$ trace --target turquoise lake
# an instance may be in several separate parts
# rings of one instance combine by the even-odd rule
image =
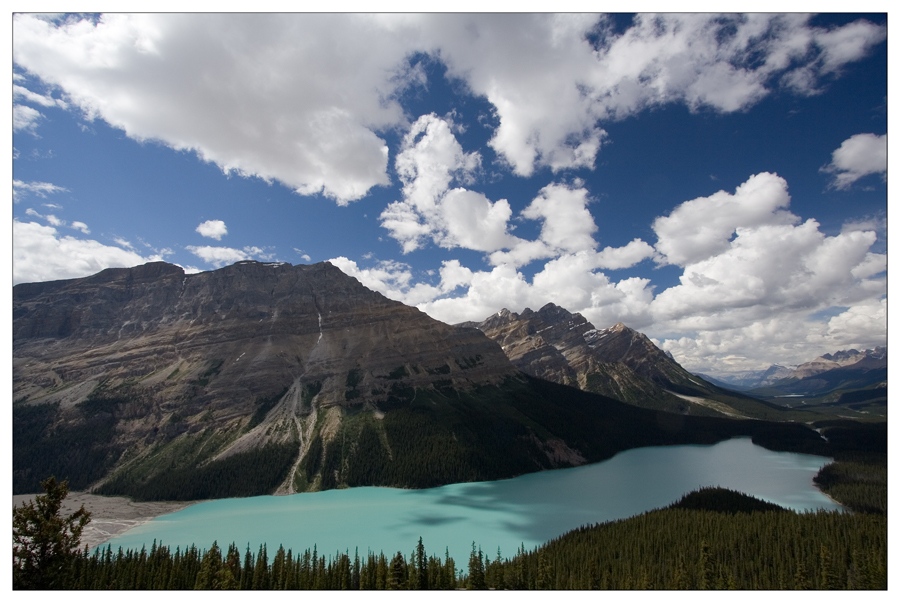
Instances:
[[[459,565],[466,563],[473,541],[492,559],[500,547],[503,557],[512,556],[522,543],[527,550],[580,526],[628,517],[675,502],[684,494],[702,486],[721,486],[746,493],[795,510],[840,509],[814,486],[812,478],[831,459],[803,454],[772,452],[752,444],[749,438],[737,438],[709,446],[680,446],[639,448],[620,453],[607,461],[577,468],[542,472],[499,481],[455,484],[424,490],[366,487],[277,497],[269,496],[208,501],[156,519],[107,542],[114,548],[149,548],[154,539],[171,547],[195,545],[204,550],[216,540],[221,547],[235,542],[243,554],[248,544],[254,554],[265,541],[271,559],[280,544],[296,553],[316,545],[319,552],[330,556],[337,552],[384,552],[389,558],[399,550],[408,556],[421,536],[428,554],[443,554],[446,546]]]

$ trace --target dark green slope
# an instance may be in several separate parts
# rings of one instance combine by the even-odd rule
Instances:
[[[472,390],[400,388],[375,411],[362,406],[344,408],[338,433],[324,439],[317,435],[301,460],[296,457],[301,447],[289,443],[213,461],[203,451],[217,449],[216,441],[225,436],[209,428],[173,441],[158,452],[120,472],[98,489],[99,493],[129,495],[139,499],[174,500],[257,495],[271,492],[297,463],[294,480],[300,490],[373,485],[422,488],[458,482],[499,479],[537,471],[605,460],[624,450],[645,446],[688,444],[712,444],[734,436],[751,436],[754,442],[769,448],[827,455],[832,448],[819,434],[802,424],[680,415],[636,407],[596,394],[522,375],[499,386],[483,386]],[[105,440],[105,430],[90,431],[92,411],[98,428],[107,413],[87,408],[83,430],[68,435],[51,430],[55,408],[23,407],[14,411],[14,490],[28,491],[34,478],[51,473],[70,480],[74,489],[88,487],[121,452]],[[81,455],[59,455],[58,438],[77,441]]]
[[[340,447],[341,465],[327,466],[327,471],[336,471],[333,486],[383,485],[422,488],[454,482],[498,479],[541,470],[606,460],[621,451],[637,447],[686,444],[711,444],[736,436],[751,436],[754,442],[772,449],[828,455],[829,445],[814,431],[801,424],[686,416],[640,408],[606,397],[532,377],[508,381],[503,388],[487,387],[471,392],[421,392],[412,400],[397,400],[381,421],[366,418],[356,425],[348,421],[341,437],[333,439],[331,447]],[[375,437],[383,429],[384,438]]]
[[[778,590],[885,589],[887,585],[887,520],[886,516],[837,512],[797,513],[778,510],[743,512],[670,508],[645,513],[628,519],[574,530],[532,552],[522,552],[501,565],[502,588],[531,589],[729,589]]]

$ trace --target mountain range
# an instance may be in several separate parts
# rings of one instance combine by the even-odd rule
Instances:
[[[823,355],[793,368],[774,365],[765,371],[750,372],[717,379],[705,375],[704,378],[722,387],[736,389],[758,398],[790,402],[802,399],[802,404],[809,408],[827,409],[831,405],[837,404],[844,405],[851,410],[866,414],[885,415],[887,402],[887,350],[884,346],[862,351],[851,349]]]
[[[688,372],[644,335],[620,323],[608,328],[598,330],[581,315],[549,303],[537,311],[526,308],[520,315],[505,309],[479,323],[463,323],[459,326],[476,327],[499,344],[512,363],[520,370],[528,375],[611,397],[638,406],[682,414],[740,417],[775,418],[779,411],[760,401],[720,387]]]
[[[69,478],[72,488],[145,499],[200,499],[371,485],[418,487],[490,479],[602,460],[622,450],[639,446],[713,442],[743,434],[771,448],[822,452],[827,445],[816,432],[800,424],[730,419],[727,415],[787,418],[782,408],[720,389],[691,375],[639,333],[620,325],[598,331],[580,316],[553,305],[516,315],[505,311],[477,325],[448,325],[370,290],[327,262],[302,267],[281,263],[241,262],[215,271],[187,274],[178,266],[157,262],[132,268],[110,269],[82,279],[16,285],[13,289],[13,492],[33,492],[46,475]]]

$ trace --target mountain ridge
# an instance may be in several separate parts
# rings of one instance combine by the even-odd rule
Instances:
[[[504,309],[480,322],[467,322],[457,325],[478,328],[499,344],[515,366],[529,375],[611,397],[638,406],[671,412],[715,416],[752,416],[776,412],[776,407],[719,387],[687,371],[643,334],[620,322],[608,328],[598,329],[580,314],[570,312],[551,302],[536,312],[527,307],[519,314]]]
[[[448,325],[369,289],[327,262],[308,266],[279,263],[241,262],[218,270],[190,275],[165,262],[105,271],[82,279],[18,285],[13,289],[13,492],[29,492],[50,473],[71,481],[72,488],[157,500],[215,498],[372,485],[422,488],[457,482],[498,479],[530,472],[600,461],[633,446],[710,443],[743,434],[774,448],[822,452],[828,445],[806,426],[665,413],[531,377],[517,370],[498,344],[477,329]],[[544,310],[560,335],[583,337],[590,327],[557,306]],[[625,328],[586,334],[600,345]],[[624,356],[643,345],[643,335],[615,349]]]

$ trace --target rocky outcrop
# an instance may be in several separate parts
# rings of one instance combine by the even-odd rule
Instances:
[[[683,369],[668,355],[657,347],[644,335],[620,323],[606,329],[598,330],[580,314],[573,314],[551,302],[536,312],[527,308],[520,315],[505,309],[479,323],[464,323],[460,326],[475,326],[501,346],[514,365],[527,374],[609,396],[635,405],[684,413],[717,414],[706,407],[693,404],[683,396],[701,397],[709,393],[706,384]]]
[[[180,267],[158,262],[132,268],[108,269],[90,277],[56,282],[21,284],[13,288],[13,394],[18,406],[59,409],[43,433],[48,442],[55,430],[88,439],[100,423],[109,431],[104,462],[134,465],[154,450],[190,436],[205,434],[203,458],[222,459],[270,444],[294,443],[300,459],[308,450],[312,439],[334,437],[346,409],[362,409],[371,414],[405,396],[434,389],[461,391],[499,384],[519,374],[497,345],[477,330],[453,327],[368,289],[327,262],[307,266],[278,263],[243,262],[211,272],[186,275]]]
[[[855,366],[860,369],[887,368],[887,351],[883,346],[861,352],[855,349],[838,351],[834,354],[825,354],[809,362],[800,365],[784,378],[791,379],[805,379],[834,369]]]
[[[115,385],[130,380],[169,400],[181,399],[181,412],[202,409],[221,415],[241,410],[258,397],[272,396],[299,383],[318,383],[317,400],[321,406],[373,403],[386,399],[389,387],[400,375],[412,386],[425,386],[439,378],[464,388],[469,383],[496,382],[515,372],[499,349],[477,331],[452,327],[368,289],[327,262],[310,266],[242,262],[216,271],[185,275],[181,268],[160,262],[128,269],[109,269],[85,279],[18,285],[13,290],[14,397],[36,401],[61,401],[74,405],[91,393],[78,386],[88,383]]]

